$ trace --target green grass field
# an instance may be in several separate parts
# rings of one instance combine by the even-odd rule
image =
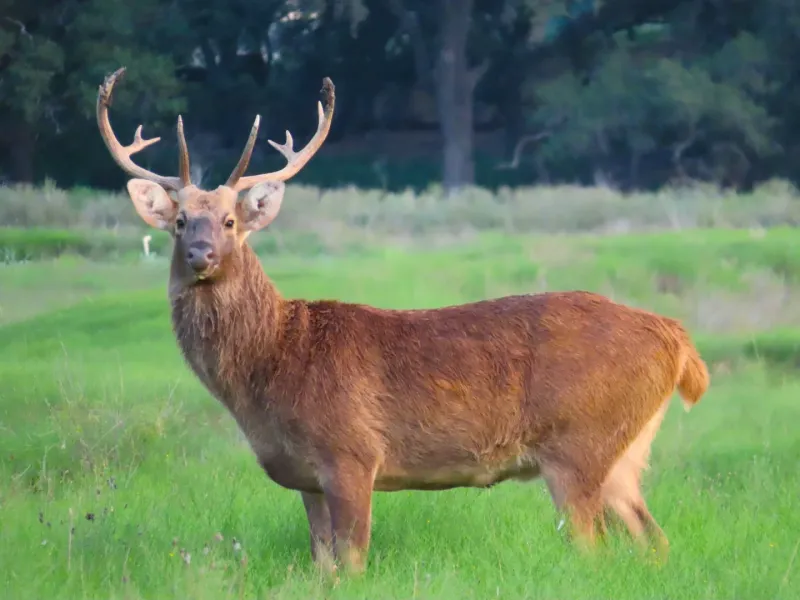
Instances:
[[[634,554],[625,535],[618,535],[594,557],[581,557],[556,530],[558,519],[543,484],[507,483],[489,490],[376,494],[368,574],[333,586],[316,576],[307,550],[307,526],[299,497],[266,479],[227,413],[211,398],[182,363],[170,329],[166,291],[167,265],[164,259],[140,260],[130,256],[101,262],[74,256],[0,266],[0,597],[11,600],[50,598],[482,598],[601,599],[692,598],[713,599],[800,598],[800,305],[800,237],[792,227],[753,234],[746,230],[708,230],[617,236],[524,236],[485,232],[427,253],[389,244],[306,255],[291,252],[264,254],[263,264],[285,295],[369,302],[384,307],[430,307],[511,293],[584,288],[686,320],[712,370],[712,385],[705,399],[688,415],[675,400],[653,448],[653,467],[644,480],[648,504],[672,542],[669,563],[659,566]]]

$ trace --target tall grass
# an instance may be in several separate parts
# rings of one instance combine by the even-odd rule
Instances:
[[[652,193],[624,194],[610,188],[567,186],[502,189],[496,194],[481,188],[469,188],[455,197],[445,198],[438,187],[423,193],[386,193],[352,188],[329,190],[290,184],[280,216],[270,228],[270,236],[259,238],[259,254],[338,254],[371,245],[390,243],[417,247],[446,246],[470,239],[480,232],[493,231],[508,234],[566,234],[582,232],[605,234],[717,228],[750,228],[758,230],[779,225],[796,226],[800,221],[800,192],[785,181],[777,180],[763,184],[749,193],[734,193],[705,185],[666,189]],[[148,229],[137,215],[125,191],[110,193],[84,189],[62,190],[49,183],[41,187],[21,185],[0,187],[0,261],[10,262],[47,258],[69,253],[98,258],[142,253],[142,235],[151,234],[150,247],[157,253],[164,253],[171,242],[166,234]]]
[[[301,185],[289,185],[279,220],[281,230],[311,230],[329,237],[360,231],[414,238],[431,234],[460,234],[490,229],[515,233],[528,232],[566,233],[583,231],[598,232],[620,232],[667,229],[768,227],[781,224],[794,226],[800,223],[800,193],[787,181],[775,180],[761,185],[748,193],[735,193],[707,185],[679,188],[666,188],[657,192],[625,194],[606,187],[547,186],[513,189],[505,188],[496,193],[480,188],[468,188],[458,196],[446,199],[437,186],[420,195],[413,192],[387,193],[349,188],[327,190]],[[71,229],[142,230],[143,226],[124,190],[114,193],[105,193],[81,188],[69,191],[60,189],[49,182],[40,187],[21,185],[0,187],[0,224],[7,227],[29,227]]]

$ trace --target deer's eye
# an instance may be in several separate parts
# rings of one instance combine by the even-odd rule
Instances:
[[[175,225],[177,229],[182,229],[185,227],[186,223],[184,219],[179,217],[176,221]]]
[[[235,223],[233,219],[227,219],[224,224],[226,228],[230,229],[234,227]]]

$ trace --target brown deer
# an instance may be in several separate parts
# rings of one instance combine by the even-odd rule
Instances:
[[[289,162],[280,171],[244,177],[258,133],[258,116],[239,162],[224,185],[207,192],[191,184],[182,121],[178,117],[179,177],[163,177],[134,164],[130,156],[160,139],[142,139],[140,125],[130,146],[122,146],[112,131],[107,114],[112,91],[124,68],[107,77],[98,93],[97,118],[101,134],[116,163],[133,177],[126,186],[137,212],[148,225],[170,232],[174,240],[168,292],[174,332],[185,360],[202,383],[232,414],[268,477],[284,488],[300,491],[308,519],[313,560],[327,569],[364,570],[369,542],[373,491],[442,490],[458,487],[486,487],[510,479],[527,480],[542,476],[557,508],[569,516],[573,537],[587,547],[605,530],[605,514],[617,515],[636,539],[668,548],[666,537],[647,509],[640,490],[640,476],[676,385],[687,409],[701,398],[709,384],[708,370],[683,327],[675,320],[618,304],[602,296],[581,291],[511,296],[430,310],[384,310],[361,304],[284,298],[269,279],[245,238],[273,222],[283,201],[285,181],[300,171],[326,140],[334,109],[334,85],[325,78],[317,132],[303,149],[295,153],[289,131],[284,146],[269,141]]]

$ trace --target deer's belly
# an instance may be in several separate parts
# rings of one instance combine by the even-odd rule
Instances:
[[[452,467],[403,469],[387,469],[379,473],[373,486],[376,491],[427,490],[444,490],[461,487],[471,487],[486,488],[509,479],[528,480],[538,477],[540,473],[539,467],[533,459],[526,456],[521,456],[495,465],[476,465]]]
[[[385,492],[407,490],[437,491],[463,487],[485,488],[510,479],[529,480],[538,477],[540,473],[539,468],[535,463],[520,461],[520,462],[495,468],[478,467],[471,469],[445,469],[379,472],[373,486],[373,490]],[[285,454],[276,454],[267,459],[259,458],[259,462],[269,478],[279,485],[288,489],[312,493],[323,493],[315,472],[311,467]]]

